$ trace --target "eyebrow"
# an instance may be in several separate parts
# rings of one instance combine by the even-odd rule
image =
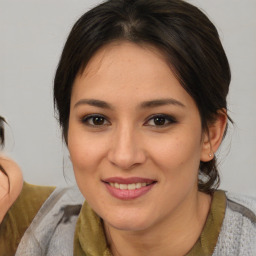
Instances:
[[[182,107],[185,107],[185,105],[179,101],[175,99],[171,98],[167,98],[169,99],[158,99],[146,101],[142,102],[139,106],[141,108],[149,108],[158,107],[166,105],[174,105]],[[74,109],[75,108],[80,105],[84,105],[84,104],[100,108],[106,109],[110,109],[111,110],[115,108],[110,104],[104,101],[95,99],[81,99],[74,105]]]
[[[185,107],[185,105],[179,101],[175,99],[171,98],[167,98],[169,99],[159,99],[147,101],[141,103],[140,106],[142,108],[147,108],[158,107],[166,105],[174,105],[182,107]]]
[[[84,105],[84,104],[97,107],[102,108],[109,109],[113,109],[113,107],[109,104],[106,102],[101,100],[91,99],[82,99],[78,101],[74,106],[74,108],[80,105]]]

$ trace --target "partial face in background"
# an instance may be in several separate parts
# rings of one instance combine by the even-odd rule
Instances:
[[[72,90],[68,137],[68,145],[77,183],[81,191],[92,208],[110,225],[119,229],[128,230],[146,230],[173,214],[197,192],[197,176],[201,156],[205,153],[202,144],[202,132],[199,112],[194,101],[177,80],[159,51],[149,46],[140,46],[126,42],[118,42],[107,45],[103,48],[92,58],[82,74],[77,76]]]

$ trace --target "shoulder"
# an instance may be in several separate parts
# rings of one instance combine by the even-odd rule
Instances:
[[[17,217],[21,216],[22,212],[27,217],[25,218],[32,220],[42,205],[55,189],[55,187],[46,186],[42,186],[32,185],[25,182],[24,182],[22,190],[19,196],[15,202],[10,209],[8,213],[9,216]]]
[[[62,255],[72,255],[74,234],[77,218],[80,212],[84,199],[78,188],[75,185],[74,187],[64,188],[56,188],[52,194],[48,198],[42,206],[23,236],[16,253],[16,255],[55,255],[56,253]]]
[[[249,218],[252,222],[256,223],[256,197],[241,195],[235,193],[227,192],[226,191],[227,199],[227,206],[232,210],[236,212],[238,212],[245,217]]]
[[[25,182],[24,182],[22,190],[19,196],[15,202],[9,210],[3,220],[0,227],[0,252],[4,252],[8,255],[13,255],[21,238],[28,227],[39,210],[43,204],[55,189],[54,187],[40,186],[31,185]]]
[[[219,236],[217,244],[214,255],[224,255],[251,256],[256,254],[256,198],[248,196],[240,195],[230,192],[226,192],[227,199],[227,203],[225,215]]]

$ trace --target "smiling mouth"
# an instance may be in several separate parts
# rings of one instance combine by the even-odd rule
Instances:
[[[136,177],[125,179],[116,177],[114,178],[110,178],[106,180],[102,180],[105,185],[108,192],[114,197],[118,199],[125,200],[132,200],[142,196],[148,193],[154,186],[157,182],[157,181],[149,179],[140,178],[136,178]]]
[[[157,182],[158,181],[150,179],[135,177],[129,178],[113,177],[103,180],[102,180],[110,194],[115,197],[122,200],[131,200],[139,197],[149,192],[154,186]]]
[[[156,181],[154,181],[150,183],[142,182],[144,183],[137,183],[125,184],[115,183],[117,182],[113,183],[111,182],[109,183],[107,182],[110,186],[116,188],[116,189],[125,190],[133,190],[140,189],[140,188],[148,186],[154,183],[156,183]]]

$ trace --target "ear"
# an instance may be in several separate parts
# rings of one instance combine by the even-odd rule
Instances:
[[[227,122],[227,118],[226,109],[221,109],[223,110],[219,110],[217,116],[216,120],[212,123],[208,124],[208,133],[206,130],[204,134],[203,133],[202,147],[201,156],[200,160],[203,162],[207,162],[213,159],[215,153],[218,149],[222,141],[224,133],[226,128]]]

